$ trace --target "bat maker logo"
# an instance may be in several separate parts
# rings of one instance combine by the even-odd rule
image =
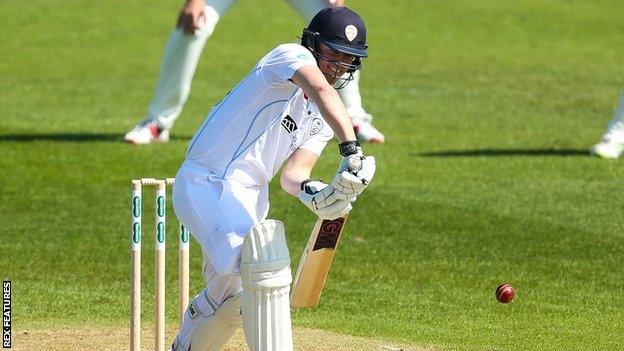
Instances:
[[[288,115],[287,115],[282,119],[281,124],[288,132],[288,133],[292,133],[298,129],[297,125],[293,119]]]
[[[337,243],[340,236],[340,233],[344,223],[344,218],[340,218],[333,220],[324,220],[321,225],[320,231],[314,246],[313,251],[325,248],[332,250],[336,248]]]

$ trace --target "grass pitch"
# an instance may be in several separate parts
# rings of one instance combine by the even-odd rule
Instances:
[[[586,157],[588,148],[597,140],[615,108],[624,76],[623,8],[619,1],[394,1],[386,3],[364,0],[350,2],[368,23],[371,55],[366,61],[361,83],[366,106],[389,141],[384,145],[364,147],[378,158],[379,172],[373,184],[356,204],[318,309],[293,311],[295,325],[443,350],[620,350],[624,348],[624,286],[623,163]],[[305,23],[282,1],[240,1],[223,19],[204,51],[188,102],[168,144],[134,147],[121,143],[122,135],[140,119],[152,94],[164,44],[180,4],[168,1],[91,1],[51,0],[37,3],[0,2],[0,58],[0,273],[13,282],[13,330],[16,343],[21,330],[125,329],[129,318],[129,179],[144,176],[173,176],[181,162],[188,140],[209,110],[267,50],[282,42],[295,41]],[[314,217],[273,184],[271,217],[285,221],[294,263],[298,261]],[[144,240],[144,323],[151,324],[152,241]],[[329,179],[338,161],[335,144],[330,144],[315,175]],[[504,281],[516,287],[517,299],[507,306],[495,302],[494,289]],[[199,250],[192,247],[192,291],[201,287]],[[168,324],[176,326],[176,298],[168,300]],[[175,243],[169,243],[168,273],[176,272]],[[168,296],[175,296],[176,274],[170,274]],[[147,206],[145,234],[150,231]]]

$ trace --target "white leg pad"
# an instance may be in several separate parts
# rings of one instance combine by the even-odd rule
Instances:
[[[243,244],[241,259],[241,268],[243,291],[242,304],[243,324],[246,340],[251,351],[289,351],[293,349],[289,299],[290,285],[292,281],[289,253],[286,242],[283,224],[276,220],[265,220],[252,227]]]
[[[218,306],[208,295],[205,288],[201,293],[197,295],[189,305],[184,315],[184,319],[178,335],[172,347],[172,351],[217,351],[222,349],[242,323],[242,319],[240,309],[241,297],[240,293],[225,300],[221,306]]]

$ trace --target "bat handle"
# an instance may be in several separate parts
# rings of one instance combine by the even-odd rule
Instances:
[[[359,156],[355,155],[349,156],[349,157],[347,166],[349,171],[353,174],[355,174],[360,171],[362,166],[362,162]]]

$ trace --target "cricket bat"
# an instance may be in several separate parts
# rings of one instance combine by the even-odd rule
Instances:
[[[313,307],[317,305],[334,257],[337,246],[344,230],[348,215],[331,220],[317,219],[306,246],[300,260],[293,284],[291,296],[291,307]]]

